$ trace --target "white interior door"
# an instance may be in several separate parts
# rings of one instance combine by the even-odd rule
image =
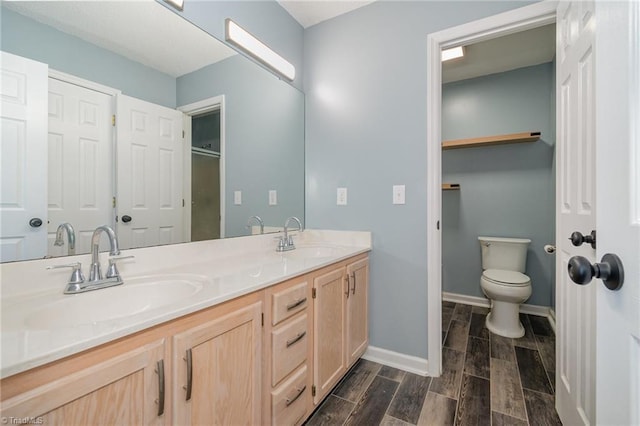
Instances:
[[[557,332],[556,404],[559,415],[563,423],[569,425],[594,424],[596,408],[595,402],[596,386],[595,374],[596,358],[595,344],[596,330],[596,284],[578,285],[572,282],[567,273],[569,259],[576,254],[585,257],[592,263],[596,261],[596,251],[588,243],[575,248],[568,238],[575,230],[586,235],[596,228],[595,145],[595,51],[595,19],[593,2],[559,2],[557,13],[557,88],[556,92],[557,108],[557,153],[556,230],[558,251],[556,256]]]
[[[47,196],[45,191],[47,174],[47,85],[48,65],[4,52],[0,52],[1,141],[0,160],[1,169],[0,216],[0,260],[4,262],[42,257],[47,254]],[[42,225],[36,226],[37,222],[31,219],[39,219]]]
[[[597,386],[596,425],[640,425],[640,3],[636,1],[625,2],[596,2],[597,27],[596,31],[597,63],[596,67],[597,129],[596,145],[597,171],[597,221],[598,239],[597,256],[598,262],[606,252],[618,255],[624,266],[624,283],[619,291],[608,290],[599,279],[590,284],[597,287]]]
[[[182,112],[123,95],[117,97],[117,166],[116,179],[118,220],[117,231],[121,248],[141,247],[182,242],[184,241],[183,223],[183,154]]]
[[[105,225],[114,226],[114,212],[112,207],[114,162],[111,118],[112,114],[112,96],[55,79],[49,77],[48,186],[48,211],[49,215],[48,238],[48,254],[55,256],[66,255],[68,251],[66,235],[64,246],[54,246],[57,226],[67,221],[74,227],[76,235],[76,254],[91,252],[90,242],[92,233],[98,226]]]

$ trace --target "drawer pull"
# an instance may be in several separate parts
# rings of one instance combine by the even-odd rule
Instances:
[[[300,333],[293,338],[289,340],[286,342],[286,346],[287,348],[291,346],[299,341],[306,335],[306,331],[305,331],[301,333]]]
[[[157,367],[156,371],[158,375],[159,391],[157,403],[158,403],[158,410],[157,415],[161,417],[164,413],[165,401],[165,385],[164,362],[162,359],[157,362]]]
[[[187,364],[187,386],[182,388],[186,390],[186,401],[189,401],[191,399],[192,387],[193,370],[192,365],[192,350],[188,349],[186,352],[186,356],[185,360]]]
[[[306,389],[306,385],[305,385],[301,388],[297,389],[298,391],[298,393],[292,398],[286,398],[285,402],[287,407],[288,406],[289,406],[295,402],[302,394]]]
[[[303,298],[298,300],[286,306],[287,311],[293,310],[307,301],[307,298],[305,297]]]

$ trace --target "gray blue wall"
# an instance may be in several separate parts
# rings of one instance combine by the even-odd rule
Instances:
[[[225,131],[226,203],[226,236],[247,235],[248,231],[245,227],[249,217],[259,215],[268,226],[283,226],[286,218],[290,216],[304,217],[304,118],[304,95],[300,91],[253,64],[242,56],[236,55],[177,79],[178,105],[184,105],[221,94],[225,95],[226,127]],[[278,206],[268,206],[268,190],[278,190]],[[234,190],[242,190],[242,205],[233,205]]]
[[[77,38],[35,21],[2,7],[0,15],[1,29],[1,50],[48,64],[50,68],[121,90],[124,94],[175,109],[176,87],[175,78]]]
[[[481,258],[480,246],[477,239],[478,235],[528,238],[532,240],[527,256],[526,272],[532,280],[533,294],[526,303],[550,307],[554,288],[554,256],[543,252],[543,246],[555,242],[555,180],[553,164],[554,155],[555,127],[553,123],[554,66],[552,62],[511,71],[457,82],[444,85],[442,95],[443,117],[442,136],[444,140],[541,130],[542,137],[538,142],[443,151],[442,160],[443,182],[460,183],[461,191],[444,191],[442,201],[443,291],[472,296],[484,297],[480,288]]]
[[[307,177],[306,216],[308,225],[315,228],[372,230],[374,248],[371,256],[370,339],[372,345],[394,351],[423,358],[427,358],[427,229],[426,222],[427,200],[426,114],[427,86],[427,34],[526,5],[522,2],[378,1],[349,13],[311,27],[305,31],[304,85],[306,100],[306,173]],[[392,188],[394,184],[406,184],[406,205],[392,205]],[[336,187],[348,187],[348,206],[336,206]]]

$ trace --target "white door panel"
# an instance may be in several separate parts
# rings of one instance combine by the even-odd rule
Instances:
[[[572,232],[578,231],[586,235],[596,229],[595,192],[595,132],[594,17],[593,2],[561,2],[558,7],[557,22],[557,122],[558,126],[557,211],[557,252],[556,261],[557,281],[557,364],[556,393],[558,414],[565,425],[594,424],[596,407],[595,402],[595,346],[596,326],[595,322],[596,284],[578,285],[572,282],[567,273],[568,260],[578,254],[595,263],[595,250],[588,243],[575,248],[568,239]]]
[[[597,287],[597,400],[596,423],[600,425],[640,425],[640,4],[636,1],[600,2],[596,3],[597,28],[596,32],[597,60],[596,70],[597,80],[596,88],[597,108],[596,113],[597,198],[598,262],[606,252],[618,255],[623,263],[625,279],[622,288],[617,291],[608,290],[599,279],[590,283]]]
[[[1,180],[0,205],[0,250],[0,260],[9,261],[31,259],[45,256],[47,245],[47,196],[45,191],[47,172],[47,81],[48,65],[4,52],[1,52],[0,90],[1,104],[1,134],[2,148],[0,152]],[[28,222],[33,218],[38,218],[43,222],[40,227],[31,227]]]
[[[122,95],[118,97],[117,116],[117,209],[119,218],[117,228],[122,248],[140,247],[183,242],[183,151],[182,124],[183,118],[181,112]],[[125,216],[132,218],[129,222],[122,221]]]
[[[76,254],[91,252],[90,238],[94,229],[102,225],[114,226],[114,214],[112,205],[113,189],[113,145],[111,117],[112,113],[112,96],[52,78],[49,78],[49,125],[48,194],[49,224],[48,253],[54,256],[66,255],[68,250],[66,235],[64,246],[53,246],[58,225],[67,221],[74,227],[76,234]]]

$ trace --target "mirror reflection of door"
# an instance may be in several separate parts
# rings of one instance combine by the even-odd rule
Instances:
[[[220,238],[220,133],[220,109],[192,116],[192,197],[191,220],[191,241],[197,241]]]

